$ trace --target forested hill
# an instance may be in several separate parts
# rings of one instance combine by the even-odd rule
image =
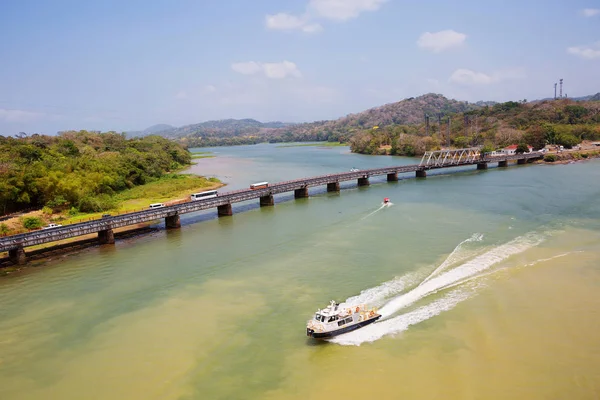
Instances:
[[[201,123],[188,125],[180,127],[174,127],[167,125],[159,125],[152,127],[140,132],[127,132],[128,137],[143,136],[150,133],[160,135],[164,137],[179,139],[184,138],[203,138],[204,140],[219,139],[244,138],[249,139],[258,137],[270,132],[277,128],[282,128],[291,124],[280,122],[268,122],[264,123],[253,119],[226,119],[224,120],[218,120],[208,121]],[[164,126],[164,129],[152,129],[159,126]],[[232,145],[238,143],[228,143]]]
[[[314,140],[347,141],[355,132],[376,127],[383,127],[393,125],[408,125],[421,123],[424,119],[425,114],[429,115],[432,121],[439,115],[445,115],[451,113],[457,113],[477,109],[481,106],[446,98],[442,95],[430,93],[415,98],[411,98],[377,107],[358,113],[349,115],[335,120],[293,125],[273,132],[272,141],[291,140],[307,141]]]
[[[113,132],[99,133],[84,131],[61,132],[58,136],[34,135],[29,136],[23,135],[17,138],[0,136],[0,215],[26,208],[47,206],[54,209],[74,207],[80,211],[100,211],[111,208],[111,195],[131,187],[143,184],[158,178],[167,172],[191,163],[191,154],[179,144],[158,136],[151,136],[135,139],[126,139],[125,135]]]
[[[600,140],[600,101],[576,101],[568,99],[562,99],[528,103],[512,101],[479,108],[457,114],[451,114],[442,120],[441,127],[436,121],[430,122],[429,133],[423,123],[416,125],[392,125],[376,129],[365,129],[351,137],[351,150],[358,153],[373,154],[420,155],[429,150],[436,150],[449,144],[453,147],[460,148],[484,145],[489,151],[514,144],[528,144],[539,150],[547,143],[562,145],[569,148],[585,140]],[[447,134],[447,118],[450,118],[450,143]]]
[[[480,105],[450,99],[438,94],[427,94],[415,98],[411,98],[377,107],[358,113],[345,116],[336,120],[320,121],[308,123],[292,124],[276,123],[263,123],[251,119],[211,121],[160,132],[162,136],[175,138],[183,144],[192,147],[258,143],[268,141],[272,142],[307,141],[347,141],[354,133],[375,126],[383,127],[388,125],[409,124],[415,124],[423,121],[424,115],[429,114],[433,120],[439,114],[457,113],[477,109]]]

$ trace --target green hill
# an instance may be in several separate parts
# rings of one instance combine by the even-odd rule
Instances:
[[[576,101],[569,99],[562,99],[528,103],[520,102],[512,102],[499,103],[492,106],[481,107],[458,114],[450,114],[450,134],[448,138],[447,118],[443,118],[441,127],[437,122],[430,123],[429,132],[423,123],[414,125],[402,124],[389,126],[379,129],[363,130],[353,135],[350,141],[352,151],[367,154],[384,154],[419,155],[429,150],[435,150],[449,146],[459,148],[484,145],[492,150],[513,144],[526,143],[537,149],[548,143],[560,144],[569,148],[585,140],[600,140],[600,101]]]

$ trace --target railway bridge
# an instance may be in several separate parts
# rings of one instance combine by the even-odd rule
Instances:
[[[498,163],[498,167],[507,167],[509,162],[514,161],[518,164],[524,164],[543,157],[543,153],[537,152],[521,154],[493,156],[489,155],[481,156],[478,149],[473,149],[445,150],[426,153],[419,164],[386,167],[331,174],[292,180],[271,184],[267,187],[258,189],[246,189],[219,193],[218,197],[211,198],[136,212],[102,218],[92,221],[77,223],[55,228],[24,233],[0,238],[0,252],[8,251],[10,260],[15,264],[24,264],[27,258],[23,248],[90,234],[97,234],[99,244],[115,244],[113,229],[153,221],[164,218],[167,229],[180,228],[180,214],[216,208],[219,217],[232,216],[232,204],[258,198],[261,206],[274,206],[274,195],[293,191],[295,198],[308,198],[308,187],[326,185],[327,192],[340,191],[340,182],[356,180],[359,187],[369,185],[369,177],[387,175],[387,181],[398,181],[398,174],[414,172],[417,178],[425,178],[429,170],[448,168],[470,165],[476,165],[478,170],[487,169],[488,163]]]

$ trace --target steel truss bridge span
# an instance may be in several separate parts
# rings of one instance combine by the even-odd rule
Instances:
[[[179,215],[210,209],[217,208],[220,216],[231,215],[231,204],[260,198],[262,205],[273,205],[272,196],[294,191],[296,197],[308,197],[308,187],[327,185],[328,190],[339,190],[339,182],[358,180],[358,186],[369,184],[368,177],[387,175],[390,182],[398,179],[398,174],[415,172],[418,177],[425,177],[428,170],[456,167],[477,164],[478,168],[491,162],[506,166],[508,161],[523,163],[544,157],[542,153],[537,152],[522,154],[477,158],[471,149],[456,150],[426,153],[419,164],[387,167],[324,175],[298,179],[271,184],[267,188],[257,189],[245,189],[220,193],[218,197],[178,204],[103,218],[97,220],[72,224],[61,227],[24,233],[0,238],[0,252],[8,251],[11,257],[19,257],[14,251],[23,251],[23,248],[80,236],[97,233],[101,243],[114,243],[112,229],[153,221],[164,217],[168,227],[179,227]],[[109,233],[108,240],[104,237]]]

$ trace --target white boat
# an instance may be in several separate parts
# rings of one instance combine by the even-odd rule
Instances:
[[[332,337],[361,328],[378,320],[381,316],[375,308],[370,309],[363,305],[348,306],[340,307],[340,304],[332,300],[329,305],[324,309],[319,309],[311,320],[308,321],[306,331],[307,336],[317,339],[323,339]]]

